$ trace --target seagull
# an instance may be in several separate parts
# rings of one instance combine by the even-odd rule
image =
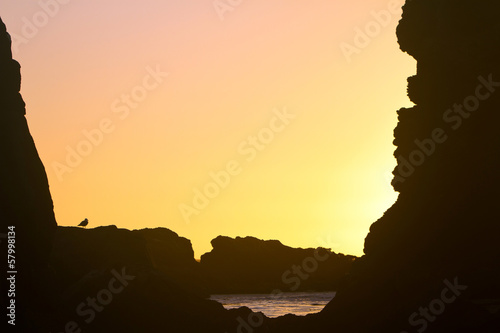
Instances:
[[[88,220],[86,217],[78,226],[86,227],[88,224]]]

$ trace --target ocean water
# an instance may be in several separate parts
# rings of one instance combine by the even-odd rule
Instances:
[[[237,308],[245,306],[251,309],[255,312],[262,312],[268,317],[272,318],[282,316],[289,313],[303,316],[309,314],[320,312],[328,302],[334,298],[336,292],[288,292],[279,295],[263,294],[242,294],[220,295],[212,295],[210,299],[218,301],[227,309]]]

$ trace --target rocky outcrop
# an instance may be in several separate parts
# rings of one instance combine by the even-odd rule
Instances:
[[[37,152],[34,142],[30,134],[25,115],[25,104],[20,94],[21,78],[19,63],[12,59],[10,35],[6,31],[4,23],[0,20],[0,185],[0,233],[5,234],[13,230],[16,236],[15,249],[15,261],[9,269],[11,271],[18,271],[16,278],[16,297],[7,299],[5,291],[9,289],[6,285],[6,269],[2,269],[2,309],[7,308],[6,302],[15,299],[16,303],[16,319],[19,324],[27,321],[30,312],[43,304],[47,297],[42,286],[47,280],[47,262],[50,254],[53,235],[55,231],[56,225],[46,172]],[[2,261],[7,262],[7,242],[3,236],[1,242]]]
[[[57,277],[57,283],[63,290],[69,287],[90,272],[122,267],[135,267],[148,270],[158,270],[180,287],[200,296],[208,296],[208,292],[205,287],[205,281],[200,272],[199,263],[194,260],[194,253],[190,241],[165,228],[133,230],[119,229],[115,226],[107,226],[90,229],[84,229],[76,227],[59,227],[55,236],[53,253],[51,259],[51,266]]]
[[[349,270],[355,257],[338,254],[323,248],[311,249],[291,248],[276,240],[262,240],[252,237],[240,237],[232,238],[220,236],[211,241],[214,250],[201,256],[201,266],[204,274],[209,282],[209,290],[213,293],[219,294],[232,293],[237,294],[300,291],[317,291],[336,290],[344,277]]]
[[[500,118],[500,50],[498,46],[500,31],[498,16],[500,5],[498,1],[440,0],[408,0],[397,32],[401,49],[417,59],[417,75],[408,79],[408,94],[416,106],[398,111],[399,122],[394,132],[398,164],[394,172],[393,186],[400,194],[397,201],[371,228],[365,242],[365,255],[354,264],[348,282],[312,324],[316,331],[363,332],[500,332],[500,266],[500,249],[497,244],[500,227],[499,200],[500,136],[497,128]]]

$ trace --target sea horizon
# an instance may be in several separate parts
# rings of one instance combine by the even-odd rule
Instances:
[[[310,292],[284,292],[277,294],[235,294],[211,295],[209,299],[217,301],[223,305],[227,309],[236,309],[245,306],[255,312],[261,312],[266,316],[270,318],[274,318],[290,314],[299,316],[303,316],[320,312],[336,295],[336,291],[318,292],[312,291]]]

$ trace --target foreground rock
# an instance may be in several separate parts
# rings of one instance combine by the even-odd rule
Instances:
[[[307,249],[293,248],[286,246],[275,240],[264,241],[253,237],[237,238],[233,239],[228,237],[219,236],[212,241],[213,250],[201,256],[201,267],[209,282],[209,288],[213,293],[220,294],[231,293],[235,294],[254,293],[275,293],[295,291],[332,291],[337,289],[353,263],[355,257],[337,254],[325,248]]]
[[[199,264],[194,258],[194,254],[190,241],[165,228],[135,230],[119,229],[115,226],[108,226],[91,229],[85,229],[74,227],[59,227],[54,241],[54,249],[51,260],[51,265],[57,276],[59,285],[66,287],[82,277],[94,271],[109,269],[113,268],[117,269],[124,266],[158,270],[168,276],[171,281],[201,296],[208,296],[208,292],[205,288],[206,283],[201,275]]]
[[[34,142],[30,134],[25,116],[25,104],[19,92],[21,81],[20,66],[18,62],[12,59],[11,46],[11,39],[3,22],[0,19],[0,183],[0,237],[2,258],[1,289],[2,310],[14,306],[16,308],[9,310],[11,325],[15,322],[19,329],[29,331],[29,326],[21,325],[28,322],[29,314],[45,304],[44,300],[49,297],[42,286],[46,283],[46,269],[56,225],[46,172],[37,152]],[[8,275],[16,283],[7,285],[6,271],[19,271],[19,274]],[[11,253],[13,257],[7,258],[7,241],[6,237],[10,237]],[[7,294],[7,290],[11,290],[15,284],[15,292]],[[5,267],[9,258],[9,268]],[[5,322],[7,317],[2,313]]]

